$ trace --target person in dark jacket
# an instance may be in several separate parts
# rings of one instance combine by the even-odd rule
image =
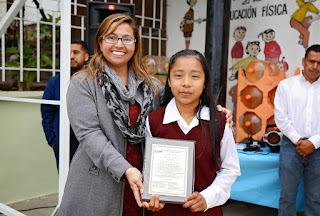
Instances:
[[[42,124],[46,139],[49,145],[53,149],[56,160],[57,167],[59,168],[59,115],[60,107],[56,105],[42,104],[41,106]],[[87,52],[88,49],[86,43],[80,40],[76,39],[72,39],[71,44],[70,64],[71,68],[71,75],[79,70],[84,69],[86,61],[90,58]],[[57,75],[51,78],[48,83],[46,87],[43,95],[43,99],[50,100],[60,100],[60,74]],[[79,143],[74,134],[70,127],[70,162],[78,147]]]

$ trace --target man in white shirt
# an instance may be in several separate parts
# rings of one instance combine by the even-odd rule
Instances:
[[[313,45],[306,50],[305,56],[302,60],[302,64],[304,68],[301,74],[284,80],[280,82],[276,92],[274,103],[275,107],[275,121],[281,132],[285,135],[281,144],[279,164],[279,175],[281,186],[281,191],[279,205],[279,216],[291,216],[296,214],[296,197],[301,179],[304,178],[304,193],[305,197],[304,216],[315,216],[320,214],[320,120],[320,45]]]

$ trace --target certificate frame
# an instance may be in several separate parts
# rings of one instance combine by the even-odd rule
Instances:
[[[179,204],[185,203],[185,198],[193,193],[194,189],[195,156],[195,141],[186,140],[168,139],[151,137],[147,137],[145,143],[143,170],[143,179],[144,191],[141,195],[142,201],[149,201],[152,194],[159,194],[159,198],[160,202]]]

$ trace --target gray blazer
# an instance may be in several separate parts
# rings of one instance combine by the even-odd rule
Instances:
[[[67,94],[67,106],[70,122],[76,136],[80,143],[79,147],[73,158],[67,180],[62,201],[59,209],[57,215],[62,216],[79,216],[83,215],[88,216],[121,216],[123,207],[124,182],[122,179],[126,170],[131,166],[125,158],[126,154],[126,146],[127,142],[123,135],[115,124],[107,106],[101,87],[96,78],[85,77],[85,72],[72,76]],[[137,79],[139,86],[135,99],[141,106],[143,97],[142,87],[143,79]],[[154,101],[153,105],[150,109],[150,112],[159,107],[159,96],[157,96]],[[161,93],[163,88],[159,81],[155,81]],[[129,110],[129,102],[126,106]]]

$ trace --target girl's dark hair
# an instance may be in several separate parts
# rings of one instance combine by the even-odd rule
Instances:
[[[205,142],[207,137],[208,137],[205,129],[203,120],[199,119],[200,113],[203,107],[205,106],[209,107],[210,113],[210,124],[209,122],[210,130],[210,136],[213,156],[213,160],[214,166],[220,168],[220,142],[219,137],[221,129],[220,125],[220,121],[217,112],[216,102],[213,92],[213,88],[211,76],[209,68],[206,60],[204,56],[198,51],[189,49],[179,51],[170,58],[167,78],[163,98],[162,96],[161,105],[163,106],[167,105],[171,100],[174,97],[167,81],[170,79],[170,72],[177,59],[181,57],[191,56],[198,60],[201,64],[205,73],[205,87],[200,97],[200,102],[194,111],[196,114],[199,110],[199,114],[198,118],[204,134],[203,141]],[[204,149],[201,149],[202,153]],[[204,143],[202,146],[205,147]]]

